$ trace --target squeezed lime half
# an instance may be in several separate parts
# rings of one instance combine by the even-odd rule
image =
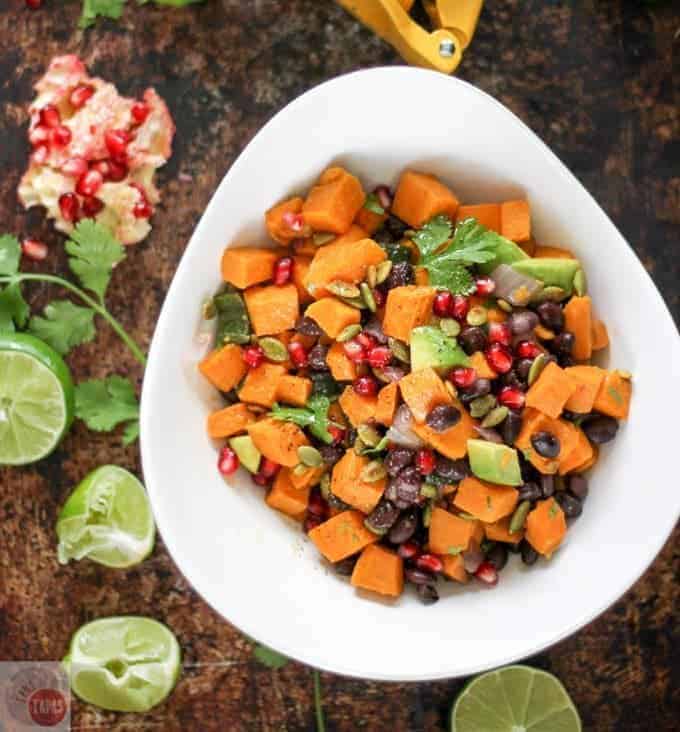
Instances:
[[[86,557],[105,566],[117,568],[129,567],[142,561],[152,552],[155,539],[155,524],[146,491],[138,479],[125,469],[110,464],[94,470],[76,487],[59,514],[56,530],[59,539],[58,558],[61,563]]]

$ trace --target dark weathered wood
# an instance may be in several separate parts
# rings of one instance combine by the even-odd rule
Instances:
[[[149,241],[133,249],[116,272],[110,294],[111,307],[144,345],[148,344],[168,284],[190,234],[221,177],[250,138],[275,111],[304,90],[328,78],[360,67],[400,63],[393,51],[328,0],[208,0],[205,5],[174,11],[129,3],[122,23],[103,23],[84,33],[75,28],[80,3],[45,0],[42,11],[28,12],[21,0],[11,0],[0,7],[0,211],[3,230],[41,237],[53,246],[46,268],[64,270],[60,240],[37,214],[24,215],[14,193],[27,155],[25,111],[34,82],[54,54],[76,51],[97,72],[131,93],[153,84],[169,102],[179,128],[174,156],[160,176],[164,197]],[[516,112],[549,144],[591,191],[621,229],[657,282],[676,319],[680,316],[679,260],[680,222],[680,72],[677,41],[680,17],[676,3],[648,4],[626,0],[563,2],[556,0],[489,0],[459,75],[490,92]],[[297,663],[275,673],[251,661],[249,642],[208,608],[175,569],[160,540],[151,560],[128,572],[109,571],[87,562],[60,568],[56,562],[54,524],[58,508],[80,477],[102,463],[115,463],[140,471],[137,448],[122,448],[117,437],[93,434],[77,424],[59,451],[37,467],[0,471],[0,659],[51,659],[63,656],[71,632],[86,620],[114,613],[149,614],[167,622],[181,638],[186,669],[170,701],[146,716],[117,716],[76,704],[75,725],[110,729],[217,730],[313,730],[311,674]],[[530,662],[557,673],[573,695],[588,730],[658,731],[675,729],[680,705],[670,677],[678,665],[672,650],[678,641],[673,605],[677,553],[669,543],[650,569],[626,596],[587,628]],[[444,730],[448,705],[463,681],[394,686],[323,675],[329,730]],[[78,379],[115,371],[141,378],[140,370],[111,332],[103,326],[95,343],[81,347],[68,359]],[[592,571],[605,573],[617,559],[604,548],[593,560]],[[53,293],[40,287],[30,295],[37,305]],[[394,113],[406,100],[394,98]]]

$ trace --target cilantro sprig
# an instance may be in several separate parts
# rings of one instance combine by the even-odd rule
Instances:
[[[302,408],[290,407],[283,407],[275,403],[269,415],[279,420],[292,422],[301,427],[308,427],[311,433],[319,439],[328,444],[332,443],[333,439],[329,432],[328,428],[332,423],[328,416],[328,412],[331,402],[326,396],[314,395],[308,401],[306,407]]]
[[[120,20],[127,0],[83,0],[82,10],[78,25],[81,28],[87,28],[93,25],[99,17],[115,20]],[[200,2],[203,0],[153,0],[158,5],[176,7],[180,7]],[[137,0],[138,5],[148,4],[151,0]]]

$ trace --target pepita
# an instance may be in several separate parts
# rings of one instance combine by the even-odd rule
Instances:
[[[361,310],[367,307],[362,297],[353,297],[337,296],[341,301],[353,308]]]
[[[621,378],[625,380],[631,380],[632,378],[632,374],[631,372],[627,370],[617,369],[616,372],[619,376]]]
[[[547,364],[548,358],[545,353],[540,353],[534,360],[530,368],[527,379],[529,387],[533,384]]]
[[[507,301],[502,299],[498,299],[496,303],[499,308],[504,311],[508,313],[512,313],[513,309],[512,305],[508,302]]]
[[[449,393],[453,398],[457,398],[458,396],[458,392],[456,388],[453,384],[452,382],[447,379],[447,380],[444,381],[445,387]]]
[[[549,301],[560,302],[568,297],[568,292],[560,287],[554,286],[548,286],[539,291],[532,297],[531,302],[534,303],[539,303]]]
[[[329,473],[324,473],[321,477],[319,487],[322,496],[327,502],[331,494],[331,479]]]
[[[298,477],[300,477],[306,473],[308,469],[309,468],[305,465],[299,462],[293,469],[293,474]]]
[[[534,331],[535,335],[542,340],[551,340],[555,338],[555,333],[550,329],[540,324],[535,326]]]
[[[356,455],[362,455],[364,451],[367,447],[361,438],[357,437],[353,444],[353,449]]]
[[[403,363],[410,364],[411,360],[409,347],[401,341],[390,337],[388,340],[388,345],[394,357]]]
[[[403,238],[408,239],[412,239],[416,236],[417,232],[412,229],[408,229],[403,232]]]
[[[328,244],[336,238],[336,235],[331,233],[325,232],[318,232],[313,235],[313,242],[315,246],[322,246]]]
[[[365,282],[360,283],[360,289],[361,295],[367,307],[371,312],[375,313],[377,310],[377,306],[371,287]]]
[[[470,309],[467,315],[466,319],[467,323],[471,326],[480,326],[486,323],[488,318],[487,310],[482,306],[475,306]]]
[[[258,340],[258,343],[268,360],[276,362],[284,362],[288,360],[288,352],[286,346],[279,340],[273,337],[263,337]]]
[[[430,483],[424,483],[421,487],[420,491],[420,495],[428,499],[434,499],[438,497],[439,493],[438,487]]]
[[[513,514],[510,521],[508,530],[511,535],[519,531],[523,528],[531,506],[530,500],[525,500],[518,505]]]
[[[297,455],[300,461],[304,466],[311,467],[321,467],[324,463],[322,456],[318,450],[312,446],[308,445],[301,445],[297,451]]]
[[[486,416],[497,404],[496,397],[491,394],[486,395],[470,401],[470,413],[473,418],[480,419]]]
[[[382,383],[387,384],[392,383],[392,380],[388,377],[383,369],[377,368],[372,367],[371,370],[374,376]]]
[[[382,460],[373,460],[366,465],[361,472],[359,477],[362,482],[369,483],[376,482],[383,479],[387,476],[387,472]]]
[[[383,436],[373,427],[367,424],[362,424],[357,427],[357,432],[363,443],[369,447],[374,447],[379,443]]]
[[[210,298],[204,302],[202,308],[202,315],[203,319],[208,320],[214,319],[217,315],[217,311],[214,302],[213,298]]]
[[[360,290],[356,285],[339,280],[335,280],[326,285],[326,289],[333,294],[345,298],[358,298],[360,295]]]
[[[450,318],[442,318],[439,323],[440,328],[447,336],[455,337],[459,335],[461,331],[461,327],[457,320]]]
[[[336,340],[340,342],[345,342],[350,340],[360,333],[362,329],[361,324],[350,324],[343,329],[337,336]]]
[[[377,265],[376,270],[376,284],[380,284],[384,282],[388,277],[392,269],[393,265],[392,261],[388,259],[384,261]]]
[[[509,413],[509,409],[504,406],[500,406],[491,410],[485,417],[481,424],[482,428],[490,428],[495,427],[505,420]]]
[[[370,264],[367,269],[366,280],[370,288],[374,288],[377,283],[377,274],[376,265]]]
[[[422,522],[424,527],[428,528],[430,525],[432,514],[433,506],[432,501],[428,501],[428,502],[424,508],[422,514]]]
[[[587,292],[587,283],[586,276],[584,270],[580,268],[576,272],[573,279],[573,286],[574,290],[578,296],[584,296]]]

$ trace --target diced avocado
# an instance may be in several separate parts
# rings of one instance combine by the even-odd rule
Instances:
[[[482,480],[509,486],[522,485],[522,480],[517,451],[509,446],[476,439],[469,439],[467,443],[469,460],[472,472],[477,477]]]
[[[251,331],[249,318],[243,298],[237,291],[231,289],[212,298],[217,315],[217,327],[216,342],[218,346],[227,343],[245,344],[249,342]]]
[[[421,326],[412,330],[410,346],[411,368],[415,371],[428,367],[445,370],[457,366],[467,365],[469,361],[468,357],[458,344],[456,338],[448,336],[440,329],[432,326]]]
[[[521,261],[514,262],[512,266],[516,271],[542,281],[545,287],[554,286],[563,289],[570,295],[573,290],[574,275],[581,267],[580,262],[575,259],[551,258],[529,258]]]
[[[241,435],[229,439],[229,445],[239,458],[240,464],[253,474],[258,473],[261,458],[261,454],[253,442],[249,435]]]
[[[490,274],[499,264],[512,264],[529,259],[528,254],[516,244],[510,240],[498,235],[496,239],[495,248],[496,256],[488,262],[478,265],[479,270],[485,274]]]

